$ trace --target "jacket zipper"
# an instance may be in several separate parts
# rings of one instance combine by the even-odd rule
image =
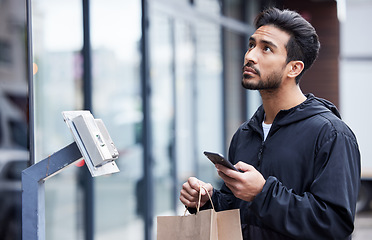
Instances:
[[[262,141],[261,144],[258,154],[258,163],[257,165],[260,169],[260,164],[261,166],[263,152],[265,141]]]

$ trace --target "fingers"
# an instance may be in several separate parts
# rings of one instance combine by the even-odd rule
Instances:
[[[197,196],[199,193],[200,185],[202,182],[196,178],[194,177],[190,177],[187,182],[186,181],[183,185],[183,188],[187,193],[188,194],[192,196]]]
[[[182,188],[180,194],[180,201],[185,205],[188,207],[196,207],[197,201],[198,201],[199,189],[199,184],[197,179],[193,177],[190,177],[187,182],[185,182],[182,186]]]
[[[251,165],[247,164],[243,162],[239,162],[234,166],[239,170],[243,172],[238,172],[227,168],[221,165],[217,166],[219,176],[223,179],[226,185],[232,192],[236,197],[246,201],[252,201],[257,194],[261,192],[266,181],[262,174],[258,171]]]
[[[243,162],[239,161],[235,166],[238,170],[243,172],[255,170],[255,168],[253,166]]]
[[[224,177],[223,176],[229,177],[231,178],[235,178],[239,177],[240,172],[238,172],[236,171],[219,164],[216,164],[215,166],[217,170],[219,175],[224,179]],[[223,175],[221,175],[222,173]]]
[[[201,191],[202,198],[201,199],[201,206],[202,206],[210,199],[207,195],[206,190],[211,196],[213,192],[213,187],[211,184],[201,181],[194,177],[190,177],[187,182],[185,182],[182,186],[182,188],[180,194],[180,200],[182,203],[188,207],[193,207],[193,208],[197,207],[198,202],[199,198],[199,191]],[[203,186],[203,188],[200,187]]]
[[[198,203],[197,204],[198,198],[192,197],[189,195],[185,194],[183,190],[181,190],[180,196],[180,200],[185,206],[193,208],[196,208]]]
[[[208,194],[204,191],[206,190],[209,194],[211,197],[213,193],[213,186],[209,183],[205,183],[207,184],[204,184],[202,189],[203,189],[202,195],[206,195]]]
[[[219,176],[220,176],[227,186],[231,185],[229,184],[234,184],[235,180],[236,182],[236,177],[231,176],[233,175],[237,172],[236,171],[228,169],[229,168],[222,169],[224,168],[217,168],[217,172]]]

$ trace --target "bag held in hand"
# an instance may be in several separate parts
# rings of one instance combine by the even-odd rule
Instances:
[[[242,240],[241,226],[239,209],[216,212],[213,205],[211,198],[207,190],[205,189],[211,201],[213,209],[199,211],[201,195],[201,188],[199,194],[199,203],[197,207],[197,213],[195,214],[184,216],[157,216],[157,240]]]

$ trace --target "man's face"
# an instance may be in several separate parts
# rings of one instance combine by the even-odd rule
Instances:
[[[269,25],[259,27],[256,31],[250,38],[249,43],[249,47],[245,55],[244,61],[242,85],[247,89],[258,90],[271,89],[271,90],[279,88],[283,79],[283,73],[286,65],[287,53],[285,46],[287,45],[290,35],[276,27]]]

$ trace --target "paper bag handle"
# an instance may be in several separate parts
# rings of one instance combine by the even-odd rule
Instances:
[[[200,186],[199,195],[197,207],[197,213],[199,213],[200,206],[201,200],[201,190],[202,188],[206,191],[211,203],[213,210],[215,210],[213,203],[213,202],[209,193],[205,187],[204,186]],[[186,207],[184,214],[185,217],[186,215],[186,213],[188,209],[188,207]]]
[[[197,207],[197,212],[198,214],[201,202],[201,192],[202,188],[205,190],[210,200],[213,210],[215,210],[213,203],[213,202],[210,195],[208,191],[204,186],[200,186],[199,195],[199,197]]]

